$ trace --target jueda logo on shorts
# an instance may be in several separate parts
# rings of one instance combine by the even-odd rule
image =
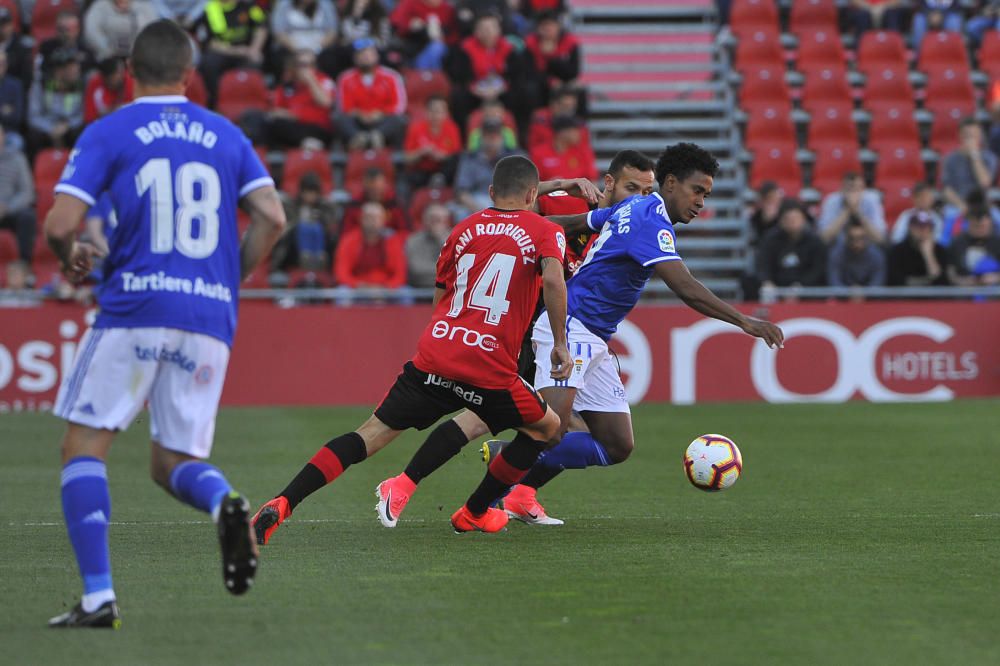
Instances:
[[[443,389],[450,390],[465,401],[475,405],[480,405],[484,402],[482,396],[470,389],[466,389],[452,380],[446,379],[434,374],[428,374],[424,384],[438,386]]]
[[[157,360],[174,364],[188,372],[194,372],[196,365],[195,361],[187,357],[178,350],[170,350],[163,348],[157,350],[156,348],[135,346],[135,351],[137,359],[141,361],[155,361]]]
[[[476,347],[488,352],[492,352],[500,346],[495,336],[488,334],[483,334],[477,331],[460,326],[451,326],[445,321],[441,320],[434,323],[432,330],[432,337],[439,339],[458,340],[467,346]]]

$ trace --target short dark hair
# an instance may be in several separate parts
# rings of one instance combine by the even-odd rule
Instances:
[[[959,128],[960,130],[970,126],[974,126],[979,127],[980,125],[974,116],[969,116],[964,118],[960,121]]]
[[[111,56],[102,60],[97,63],[97,69],[103,76],[109,76],[117,72],[124,65],[122,58],[115,56]]]
[[[500,198],[520,195],[537,186],[539,182],[539,174],[537,168],[532,161],[525,157],[517,155],[512,155],[499,160],[494,169],[492,180],[494,196]]]
[[[714,178],[720,167],[713,155],[694,143],[682,142],[666,147],[658,159],[655,166],[655,175],[657,183],[662,185],[668,175],[672,174],[677,180],[682,181],[686,179],[696,172],[700,172]]]
[[[130,55],[132,71],[135,77],[140,83],[148,85],[162,85],[182,82],[186,69],[192,64],[192,47],[188,35],[175,23],[165,18],[146,25],[136,38]]]
[[[609,165],[608,172],[611,176],[617,179],[626,167],[631,167],[641,172],[650,171],[655,170],[655,164],[652,159],[640,152],[635,150],[622,150],[616,154]]]

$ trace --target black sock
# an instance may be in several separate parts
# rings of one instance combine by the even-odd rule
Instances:
[[[332,440],[322,447],[292,480],[278,496],[284,496],[289,502],[291,510],[295,508],[303,499],[317,490],[332,482],[352,464],[366,460],[367,451],[363,438],[356,432],[350,432]]]
[[[466,506],[473,515],[482,515],[493,502],[506,492],[509,487],[518,483],[526,472],[534,464],[546,443],[537,441],[522,433],[518,433],[514,439],[490,464],[483,480],[467,501]]]
[[[433,430],[405,468],[404,472],[415,484],[419,484],[422,479],[430,475],[456,455],[469,442],[468,438],[457,423],[453,420],[449,420]]]
[[[556,467],[551,467],[539,464],[534,464],[521,481],[520,484],[531,487],[537,490],[546,484],[562,472],[564,468]]]

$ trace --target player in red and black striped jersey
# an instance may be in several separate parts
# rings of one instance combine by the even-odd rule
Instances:
[[[379,520],[387,527],[394,527],[402,511],[419,482],[453,457],[469,442],[489,432],[488,426],[473,412],[466,410],[434,430],[414,456],[402,474],[383,481],[377,488]],[[613,159],[603,180],[604,189],[599,197],[592,197],[592,203],[600,207],[610,207],[636,194],[648,195],[652,192],[655,184],[654,161],[637,151],[621,151]],[[538,210],[547,215],[562,215],[587,212],[591,204],[587,200],[593,186],[586,179],[544,181],[540,186],[541,195],[538,200]],[[589,233],[567,239],[566,266],[567,280],[581,264],[594,237]],[[519,372],[523,378],[533,378],[535,374],[535,358],[529,330],[521,349]],[[586,424],[575,412],[569,426],[570,430],[586,430]],[[541,524],[558,524],[546,516],[540,515],[531,520]],[[534,318],[543,310],[539,306]]]
[[[561,329],[566,315],[566,289],[563,274],[565,239],[562,229],[532,211],[539,187],[537,167],[525,157],[511,156],[497,162],[489,195],[496,205],[471,216],[456,226],[445,243],[438,262],[433,316],[418,343],[416,355],[405,367],[371,418],[356,430],[333,439],[321,448],[279,495],[263,506],[253,520],[257,539],[261,545],[304,498],[336,479],[349,466],[371,456],[409,428],[426,429],[443,416],[465,408],[476,414],[494,434],[513,427],[520,433],[490,466],[483,481],[451,519],[454,530],[495,532],[507,525],[507,514],[489,506],[530,468],[560,426],[560,419],[516,372],[521,342],[530,322],[541,289],[550,322]],[[551,354],[552,377],[568,378],[572,369],[564,335]]]

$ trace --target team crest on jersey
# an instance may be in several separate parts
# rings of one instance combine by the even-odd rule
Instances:
[[[565,236],[562,232],[557,232],[556,235],[557,244],[560,250],[563,257],[565,257],[567,244]]]
[[[657,239],[660,250],[664,252],[674,253],[675,251],[674,240],[669,231],[665,229],[661,229],[658,233]]]

